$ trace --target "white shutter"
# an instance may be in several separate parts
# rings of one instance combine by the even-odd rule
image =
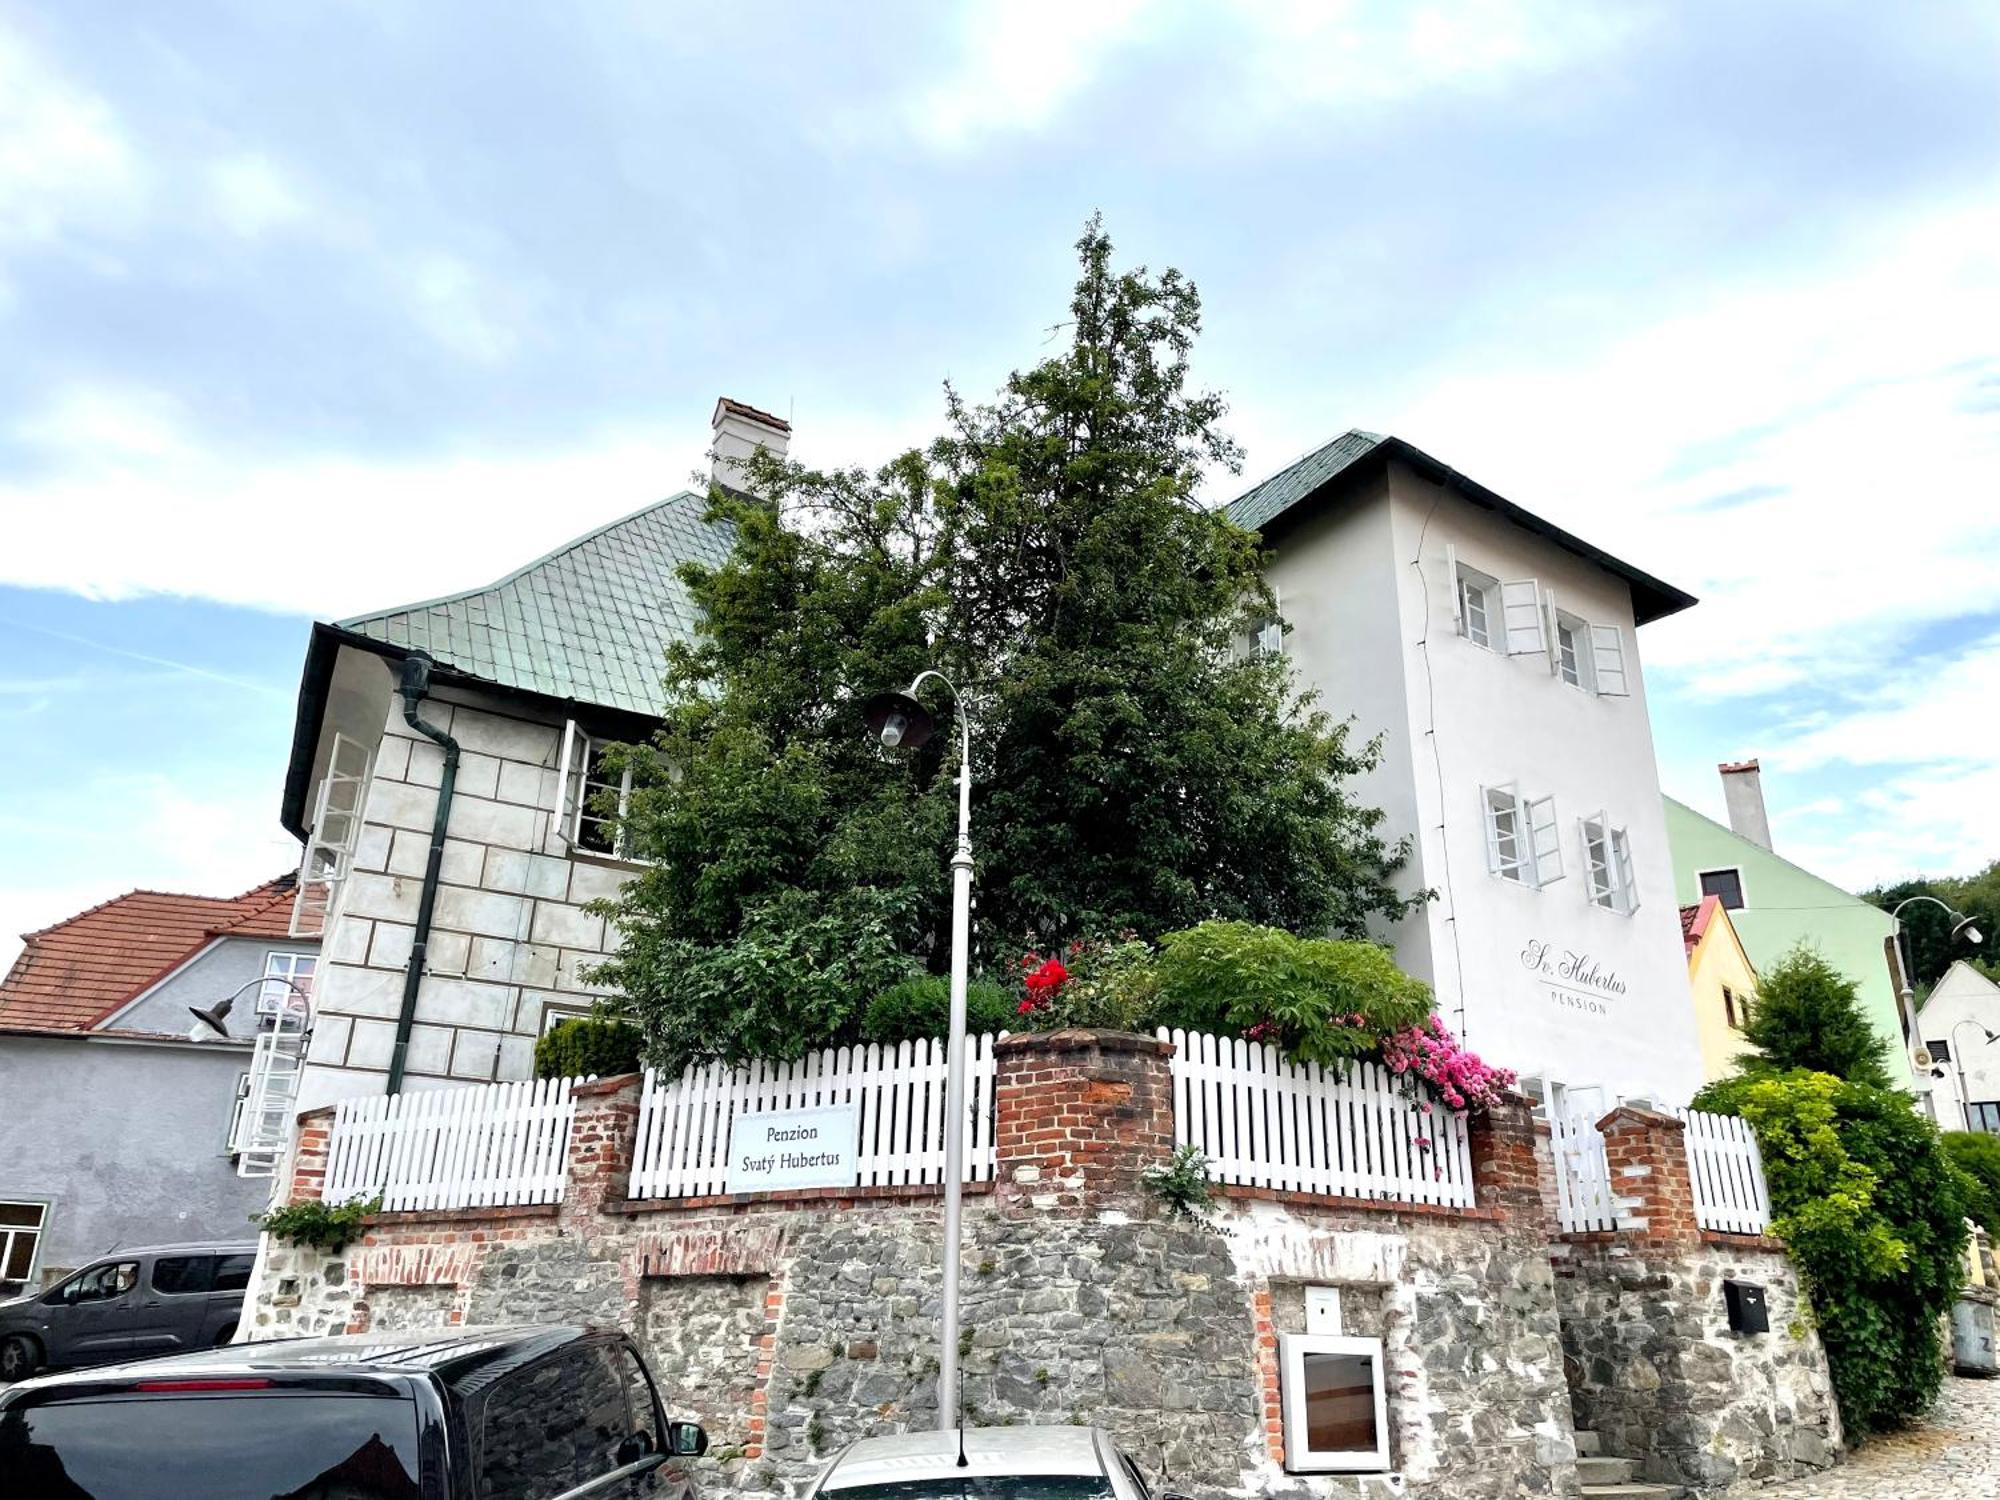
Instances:
[[[1622,635],[1617,627],[1593,624],[1589,627],[1596,691],[1602,695],[1626,696],[1628,692],[1622,646]]]
[[[1626,829],[1608,830],[1608,839],[1613,858],[1613,864],[1618,885],[1619,909],[1628,914],[1637,911],[1636,880],[1630,855]]]
[[[1560,850],[1559,831],[1553,796],[1528,802],[1525,808],[1529,845],[1535,882],[1539,886],[1546,886],[1562,878],[1564,872]]]
[[[300,865],[289,929],[292,936],[322,936],[338,884],[346,876],[360,828],[363,800],[370,762],[369,752],[361,743],[336,732],[330,749],[327,769],[319,785],[312,822]]]
[[[1482,787],[1481,792],[1490,872],[1510,879],[1521,880],[1528,859],[1523,844],[1526,835],[1520,802],[1514,783],[1499,787]],[[1502,815],[1511,819],[1511,829],[1504,842],[1511,843],[1511,851],[1503,844]]]
[[[575,842],[583,803],[582,780],[589,761],[589,739],[573,719],[566,721],[559,759],[550,829],[552,853],[565,853]]]
[[[1556,598],[1552,588],[1542,591],[1542,621],[1547,659],[1551,675],[1560,675],[1560,655]]]
[[[1455,632],[1462,636],[1466,634],[1461,583],[1454,544],[1447,542],[1445,546],[1446,570],[1451,602],[1451,614]]]
[[[1544,650],[1544,635],[1539,583],[1536,579],[1501,582],[1500,586],[1505,649],[1508,655],[1534,654]]]
[[[1261,657],[1279,656],[1283,654],[1284,631],[1281,617],[1282,611],[1280,591],[1274,584],[1271,588],[1273,614],[1258,630],[1253,637],[1253,655]]]
[[[1588,896],[1593,903],[1602,905],[1613,888],[1612,856],[1605,833],[1605,815],[1601,813],[1595,816],[1579,819]]]

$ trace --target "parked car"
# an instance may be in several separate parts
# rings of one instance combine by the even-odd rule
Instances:
[[[564,1326],[451,1329],[258,1343],[31,1379],[0,1394],[0,1490],[54,1500],[306,1500],[627,1500],[646,1495],[688,1500],[692,1487],[671,1461],[705,1452],[708,1438],[696,1423],[667,1420],[657,1389],[631,1340],[620,1331]]]
[[[64,1367],[210,1348],[233,1337],[254,1261],[255,1243],[186,1244],[117,1251],[99,1258],[44,1292],[0,1303],[0,1380],[22,1380],[41,1366]]]
[[[1020,1426],[908,1433],[860,1440],[848,1446],[817,1479],[811,1494],[814,1500],[1027,1500],[1184,1500],[1183,1496],[1151,1489],[1137,1465],[1100,1429],[1075,1426]]]

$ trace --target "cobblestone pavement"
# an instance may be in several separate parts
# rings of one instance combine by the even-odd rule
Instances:
[[[1948,1377],[1939,1403],[1927,1424],[1872,1440],[1846,1463],[1814,1477],[1756,1491],[1761,1500],[1780,1500],[2000,1500],[2000,1380],[1977,1380]]]

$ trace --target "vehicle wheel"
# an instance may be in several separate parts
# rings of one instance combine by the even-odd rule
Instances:
[[[26,1335],[15,1334],[0,1340],[0,1379],[16,1381],[28,1378],[41,1363],[41,1349],[34,1339]]]
[[[234,1323],[230,1323],[219,1330],[213,1342],[215,1347],[222,1347],[228,1345],[232,1340],[238,1326]]]

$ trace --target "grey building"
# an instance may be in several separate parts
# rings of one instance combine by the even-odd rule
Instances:
[[[231,1147],[255,1032],[293,985],[311,993],[320,944],[288,933],[295,881],[288,876],[229,899],[136,890],[33,934],[0,987],[0,1290],[43,1285],[98,1254],[121,1247],[160,1242],[247,1238],[249,1216],[265,1207],[269,1181],[239,1177]],[[190,1005],[207,1008],[240,991],[224,1040],[190,1042]]]

